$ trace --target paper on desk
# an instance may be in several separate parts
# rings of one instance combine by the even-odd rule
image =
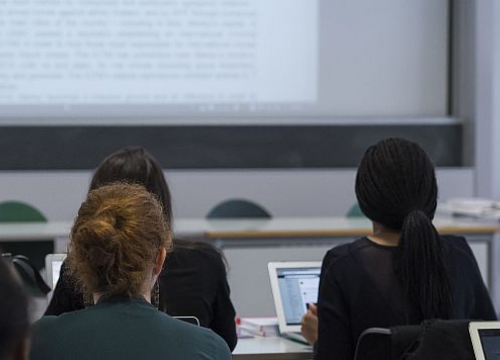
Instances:
[[[242,318],[240,328],[255,335],[264,336],[274,336],[279,335],[278,322],[276,317],[255,317],[253,318]]]
[[[445,204],[445,208],[452,213],[461,215],[465,215],[481,217],[492,217],[500,220],[500,202],[487,199],[477,198],[454,198],[456,199],[451,199]]]

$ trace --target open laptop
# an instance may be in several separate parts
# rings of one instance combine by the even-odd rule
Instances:
[[[496,360],[500,359],[500,322],[496,321],[488,321],[484,322],[471,322],[469,325],[469,331],[476,360]]]
[[[300,323],[302,316],[307,312],[307,304],[312,303],[317,303],[321,268],[321,261],[315,262],[272,262],[268,263],[268,268],[271,284],[271,288],[277,316],[279,329],[282,336],[308,344],[300,332]]]
[[[67,255],[65,254],[48,254],[45,258],[45,262],[46,276],[47,284],[54,290],[59,278],[61,268],[62,264],[65,259]]]

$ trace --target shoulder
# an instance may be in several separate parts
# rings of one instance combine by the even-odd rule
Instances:
[[[464,237],[452,235],[443,235],[440,237],[444,248],[447,253],[458,256],[462,256],[474,259],[474,256],[472,250]]]
[[[325,256],[323,262],[329,266],[334,265],[339,265],[346,261],[350,260],[356,252],[370,245],[365,237],[357,239],[353,242],[337,246],[329,250]]]
[[[45,328],[49,328],[55,326],[57,326],[58,318],[57,316],[43,316],[42,318],[35,322],[32,326],[32,330],[35,334],[36,333],[41,330],[43,331]]]
[[[199,272],[212,274],[215,271],[225,276],[226,272],[226,266],[224,258],[220,251],[212,245],[207,243],[176,239],[174,242],[174,247],[172,252],[168,254],[165,266],[167,271],[178,269],[185,269],[188,267],[195,269]]]
[[[48,333],[48,329],[52,333],[56,331],[60,331],[65,328],[66,325],[70,325],[72,328],[77,327],[86,322],[86,320],[90,319],[90,314],[95,306],[91,307],[82,309],[63,313],[57,316],[49,315],[44,316],[39,320],[32,325],[33,332],[39,331],[44,333]]]
[[[60,316],[44,316],[34,323],[31,327],[31,344],[30,346],[31,358],[44,358],[39,356],[39,355],[43,354],[53,348],[58,346],[57,342],[59,337],[57,333],[63,329],[60,325]]]
[[[179,239],[174,240],[173,250],[170,255],[171,256],[179,258],[190,258],[203,259],[211,261],[222,262],[222,255],[220,251],[212,245],[207,243],[201,242],[197,242]]]
[[[191,346],[204,352],[211,353],[218,359],[230,359],[231,353],[227,344],[222,338],[209,329],[193,325],[171,317],[165,314],[161,314],[163,321],[167,322],[169,327],[175,332],[176,342],[179,344],[183,343],[183,345]]]
[[[353,269],[358,266],[358,262],[356,259],[356,253],[366,247],[370,246],[369,242],[365,237],[357,239],[353,242],[337,246],[329,250],[323,258],[321,274],[329,277],[335,274],[342,277],[346,273],[352,274]]]

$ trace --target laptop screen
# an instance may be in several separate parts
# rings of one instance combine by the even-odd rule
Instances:
[[[52,284],[50,284],[52,288],[53,289],[54,289],[58,281],[62,264],[63,262],[62,260],[52,261]]]
[[[272,291],[281,332],[288,331],[296,331],[300,329],[300,322],[302,317],[306,312],[308,303],[317,303],[321,268],[321,262],[276,262],[268,264]]]
[[[481,343],[483,348],[483,352],[486,360],[500,359],[500,329],[480,329],[478,330]]]
[[[478,360],[487,360],[500,359],[500,322],[496,321],[490,321],[478,322],[474,321],[469,323],[469,331],[471,338],[472,345],[474,350],[475,358]]]
[[[48,285],[54,290],[59,278],[62,265],[66,257],[66,254],[48,254],[45,260],[46,264],[47,280]]]

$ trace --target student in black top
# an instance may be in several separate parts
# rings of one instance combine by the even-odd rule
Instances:
[[[209,244],[173,239],[173,250],[168,256],[159,278],[159,309],[173,316],[196,316],[202,327],[210,328],[226,341],[231,350],[236,346],[235,311],[231,301],[225,263],[222,254],[215,248]],[[129,147],[118,151],[107,157],[97,168],[91,181],[90,190],[117,181],[125,181],[144,185],[148,191],[156,195],[163,207],[164,214],[169,223],[173,222],[170,192],[161,168],[153,157],[141,147]],[[74,281],[68,276],[66,264],[63,264],[59,280],[45,315],[58,315],[63,313],[81,309],[94,303],[88,294],[83,294],[81,290],[75,287]]]
[[[373,234],[351,243],[334,248],[327,253],[323,261],[317,310],[319,323],[318,337],[315,348],[315,359],[353,359],[357,338],[366,329],[372,327],[388,327],[406,324],[418,324],[425,319],[472,319],[495,320],[496,315],[473,254],[464,238],[453,236],[439,236],[432,223],[437,203],[437,186],[433,165],[425,153],[417,144],[401,139],[386,139],[367,149],[358,169],[355,188],[357,199],[362,211],[373,223]],[[303,319],[303,328],[309,339],[314,340],[311,323],[316,318],[310,311]]]
[[[28,358],[29,330],[28,301],[28,296],[20,281],[16,276],[14,269],[9,262],[5,260],[6,258],[0,257],[0,360],[6,360],[10,359],[23,360]],[[0,254],[2,253],[2,249],[0,249]]]

